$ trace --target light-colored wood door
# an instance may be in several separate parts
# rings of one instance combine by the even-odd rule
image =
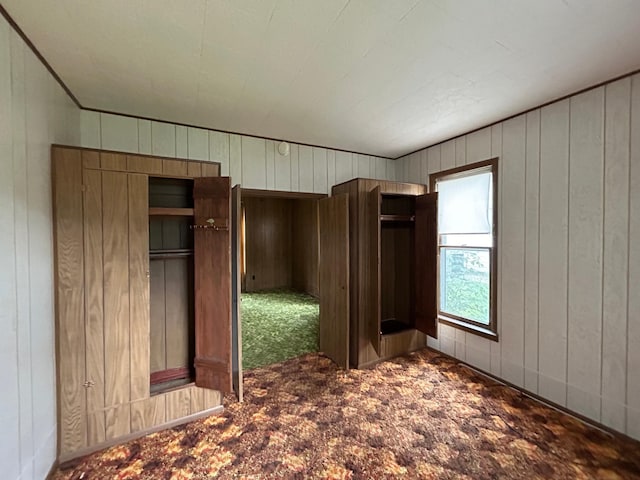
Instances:
[[[242,227],[241,198],[241,187],[237,185],[232,189],[231,204],[231,232],[232,250],[231,254],[232,270],[232,376],[233,387],[239,401],[243,401],[243,380],[242,357],[242,333],[241,310],[241,265],[240,244]]]
[[[320,245],[319,280],[320,305],[319,336],[320,349],[339,366],[345,369],[349,369],[349,201],[347,193],[319,200]]]
[[[420,331],[432,337],[437,339],[437,258],[438,254],[437,227],[437,192],[425,195],[417,196],[415,200],[415,266],[415,328]]]
[[[369,290],[368,300],[370,303],[370,309],[371,317],[367,319],[367,325],[368,337],[374,349],[379,357],[381,354],[381,278],[380,274],[381,268],[381,226],[380,222],[381,206],[381,187],[377,185],[368,195],[368,223],[369,233],[368,237],[369,245],[369,271],[367,272],[369,277]]]

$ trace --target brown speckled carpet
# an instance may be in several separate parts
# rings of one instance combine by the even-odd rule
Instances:
[[[245,403],[239,404],[230,397],[225,398],[226,411],[222,414],[158,433],[92,455],[56,472],[53,479],[266,479],[270,478],[297,479],[384,479],[388,478],[479,479],[568,479],[595,478],[599,479],[640,478],[640,443],[612,437],[481,376],[451,360],[425,350],[382,363],[370,370],[339,371],[325,356],[312,354],[251,371],[245,377]]]

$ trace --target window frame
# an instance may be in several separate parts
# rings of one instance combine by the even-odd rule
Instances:
[[[492,175],[492,198],[493,204],[492,233],[492,247],[485,247],[489,250],[490,262],[489,323],[488,325],[441,311],[440,306],[441,295],[440,294],[441,282],[440,269],[441,249],[448,246],[442,244],[440,235],[438,232],[437,281],[437,300],[438,322],[487,338],[494,341],[499,341],[497,326],[497,290],[498,284],[497,280],[498,274],[498,211],[499,207],[498,200],[498,156],[490,159],[429,174],[429,192],[436,192],[437,181],[450,180],[471,175],[475,169],[478,173],[490,171]],[[450,249],[457,247],[449,245]]]

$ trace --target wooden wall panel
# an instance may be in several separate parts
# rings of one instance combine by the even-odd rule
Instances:
[[[168,422],[174,420],[187,416],[191,414],[191,388],[184,388],[165,393],[166,401],[166,416],[165,420]]]
[[[91,169],[100,169],[100,153],[96,151],[86,150],[81,151],[82,158],[82,162],[84,170],[88,168]]]
[[[165,322],[166,338],[166,368],[188,367],[192,364],[193,353],[189,348],[192,332],[191,328],[193,315],[192,310],[193,299],[189,292],[189,288],[192,283],[193,274],[187,258],[165,259],[164,271],[165,275]]]
[[[102,190],[102,173],[98,170],[88,170],[84,169],[84,253],[85,311],[86,379],[95,383],[92,387],[86,389],[88,420],[88,445],[105,441],[105,425],[104,420],[105,378],[104,374],[105,362],[104,352],[103,253]]]
[[[602,388],[602,423],[619,431],[625,431],[625,424],[627,333],[628,272],[629,232],[629,156],[631,112],[628,106],[631,92],[631,78],[626,78],[606,86],[604,185],[603,291]]]
[[[155,174],[160,175],[163,173],[163,160],[160,158],[156,158],[147,156],[131,155],[127,155],[127,171],[132,172],[143,173],[151,175]]]
[[[319,293],[318,286],[319,237],[318,226],[318,200],[303,200],[291,200],[292,212],[292,247],[291,251],[292,273],[292,287],[317,297]]]
[[[162,161],[163,165],[163,175],[171,176],[182,177],[188,176],[188,172],[187,161],[165,159]]]
[[[202,165],[202,177],[212,177],[219,176],[221,175],[220,170],[220,166],[219,164],[203,162]]]
[[[106,440],[111,440],[129,434],[131,431],[130,411],[131,412],[130,404],[127,402],[108,409],[105,411],[106,437],[105,435]]]
[[[526,116],[519,116],[504,123],[503,131],[504,135],[502,157],[499,161],[502,165],[503,178],[502,182],[504,186],[502,190],[503,202],[501,211],[504,218],[509,218],[508,222],[499,223],[498,227],[504,240],[499,254],[503,261],[502,292],[503,297],[502,308],[503,317],[509,318],[511,328],[506,330],[500,339],[505,350],[501,358],[502,377],[520,387],[524,386],[523,358],[524,354],[524,278],[525,256],[525,191],[522,187],[525,183],[526,127]]]
[[[100,160],[101,168],[104,170],[127,171],[127,156],[124,154],[115,153],[111,152],[100,152]]]
[[[540,111],[536,110],[526,115],[526,154],[525,177],[525,261],[524,323],[524,350],[525,388],[534,393],[538,393],[538,315],[539,267],[538,263],[539,253],[539,182],[540,160]]]
[[[57,276],[56,299],[58,368],[58,408],[60,424],[59,433],[59,452],[70,452],[86,447],[86,395],[82,385],[85,381],[85,334],[83,232],[82,223],[82,181],[81,156],[79,151],[53,149],[53,163],[54,175],[53,190],[56,266]]]
[[[122,214],[128,210],[128,188],[127,173],[102,172],[103,203],[103,224],[110,227],[103,230],[104,274],[105,351],[105,406],[113,406],[128,403],[130,399],[130,325],[129,282],[128,215]],[[121,431],[119,427],[112,425],[112,433]]]
[[[131,431],[134,432],[148,429],[166,422],[166,395],[160,394],[143,400],[136,401],[131,403],[131,411],[130,415],[131,425]]]
[[[137,174],[128,174],[128,194],[129,270],[130,341],[131,345],[130,356],[131,369],[130,386],[130,400],[137,400],[149,397],[150,354],[149,349],[150,321],[149,266],[148,179],[147,175]]]
[[[253,291],[292,286],[292,237],[291,233],[292,217],[291,201],[286,199],[243,197],[246,223],[245,229],[246,241],[246,277],[245,285],[246,291]]]
[[[567,291],[568,210],[569,154],[569,100],[542,108],[541,113],[540,191],[540,251],[539,332],[540,350],[545,353],[539,357],[539,394],[561,405],[566,405]]]
[[[150,305],[150,372],[158,372],[167,368],[166,359],[166,310],[165,287],[165,261],[160,259],[156,259],[150,262],[150,297],[152,301]]]
[[[603,187],[604,97],[604,88],[601,87],[571,98],[570,104],[571,112],[569,184],[569,229],[568,276],[567,383],[567,407],[591,418],[599,420],[600,416],[602,299],[603,201]]]

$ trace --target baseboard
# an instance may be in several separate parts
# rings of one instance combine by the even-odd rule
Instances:
[[[69,454],[63,454],[59,456],[56,467],[63,467],[68,463],[96,452],[113,446],[131,441],[156,432],[174,427],[216,414],[221,414],[224,410],[223,404],[176,420],[132,433],[79,450]]]

